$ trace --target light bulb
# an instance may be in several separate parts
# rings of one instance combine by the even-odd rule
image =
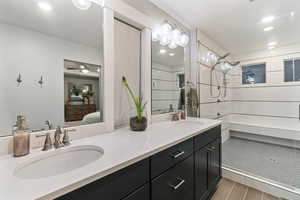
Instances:
[[[75,7],[82,10],[86,10],[90,8],[92,3],[90,0],[72,0],[73,3]]]
[[[174,49],[178,47],[178,46],[175,41],[171,41],[171,43],[167,46],[171,49]]]
[[[181,47],[185,47],[189,42],[189,38],[186,34],[182,34],[184,35],[181,35],[178,45],[183,46]]]
[[[180,40],[181,32],[177,29],[176,29],[172,31],[171,34],[172,41],[178,45],[178,44]]]
[[[159,41],[160,39],[160,31],[159,30],[155,30],[152,34],[152,41],[155,42]]]
[[[166,35],[170,34],[170,33],[172,29],[171,25],[167,23],[166,23],[162,25],[161,29],[161,33],[162,35]]]
[[[160,45],[165,46],[169,44],[170,43],[170,39],[169,35],[163,35],[160,39]]]

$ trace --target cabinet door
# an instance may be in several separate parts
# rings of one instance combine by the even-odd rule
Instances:
[[[221,138],[219,138],[207,146],[208,156],[208,187],[209,189],[213,189],[218,183],[221,177]]]
[[[149,188],[149,184],[148,184],[144,186],[139,189],[124,199],[122,200],[148,200],[150,199]]]
[[[193,200],[194,193],[193,191],[194,177],[193,179],[194,171],[193,173],[194,165],[194,160],[192,155],[190,157],[178,164],[174,167],[170,169],[152,181],[151,199],[154,200]]]
[[[195,200],[205,200],[208,195],[208,152],[206,147],[205,147],[195,152]]]
[[[141,161],[123,169],[96,181],[56,199],[57,200],[97,200],[101,199],[106,200],[119,200],[125,198],[137,189],[146,184],[149,180],[149,173],[150,169],[149,168],[150,164],[149,159],[144,159],[146,160]],[[144,200],[143,198],[139,200]]]

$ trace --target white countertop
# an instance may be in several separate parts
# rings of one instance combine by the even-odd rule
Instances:
[[[188,139],[222,123],[216,120],[202,119],[190,119],[192,120],[173,122],[164,122],[151,125],[145,132],[131,132],[129,128],[119,129],[111,133],[101,135],[77,140],[72,142],[71,146],[64,148],[67,148],[84,145],[93,145],[98,146],[104,149],[104,155],[98,160],[85,166],[61,175],[38,179],[20,179],[14,176],[14,170],[28,160],[45,153],[38,149],[34,150],[30,155],[20,158],[14,158],[10,155],[0,157],[0,200],[22,200],[45,199],[52,199],[62,195],[105,176],[121,169],[150,156],[169,147]]]

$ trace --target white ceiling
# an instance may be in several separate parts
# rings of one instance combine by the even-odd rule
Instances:
[[[300,42],[300,0],[254,0],[251,4],[249,0],[150,0],[158,6],[170,12],[179,19],[182,19],[194,27],[198,28],[209,36],[214,40],[222,47],[235,55],[266,49],[267,43],[274,41],[278,42],[279,47]],[[277,19],[272,23],[266,25],[260,22],[262,18],[269,15],[274,15]],[[263,29],[269,25],[274,26],[276,30],[269,32],[264,32]],[[290,11],[295,11],[296,15],[292,18],[290,15]]]
[[[45,0],[53,7],[53,11],[45,11],[39,8],[38,5],[39,0],[0,0],[0,22],[14,25],[33,30],[58,37],[71,41],[94,47],[101,48],[102,28],[102,8],[94,4],[89,10],[80,10],[74,7],[71,0]]]

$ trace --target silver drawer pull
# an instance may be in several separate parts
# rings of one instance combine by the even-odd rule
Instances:
[[[186,153],[183,151],[181,151],[177,153],[172,155],[172,159],[173,158],[175,159],[183,155],[184,154]]]
[[[212,147],[208,147],[207,149],[208,151],[212,152],[217,149],[213,146]]]
[[[177,178],[180,182],[178,184],[174,186],[173,184],[169,184],[170,187],[172,187],[172,189],[176,190],[180,188],[185,182],[185,180],[178,178]]]

